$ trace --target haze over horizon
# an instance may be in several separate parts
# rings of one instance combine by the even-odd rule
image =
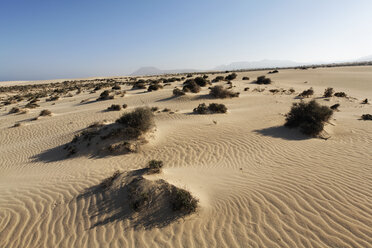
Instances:
[[[0,32],[3,36],[0,40],[0,81],[15,80],[35,80],[59,78],[102,76],[127,75],[144,66],[151,66],[163,69],[210,69],[225,64],[241,61],[257,61],[265,59],[288,60],[305,63],[318,62],[350,61],[372,54],[372,33],[370,29],[372,2],[367,0],[347,1],[322,1],[300,2],[292,0],[280,1],[165,1],[157,2],[147,1],[135,2],[123,1],[119,2],[85,1],[1,1],[0,6]]]

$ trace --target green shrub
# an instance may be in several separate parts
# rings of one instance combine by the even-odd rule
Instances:
[[[147,107],[141,107],[137,108],[131,112],[123,114],[120,118],[115,121],[127,127],[129,127],[138,130],[141,132],[145,132],[151,129],[154,125],[154,117],[152,111]]]
[[[333,110],[326,106],[322,106],[318,104],[315,100],[313,100],[307,103],[303,102],[298,103],[294,103],[290,111],[286,116],[286,121],[285,126],[291,128],[300,128],[301,132],[307,135],[313,136],[317,136],[323,129],[324,123],[328,121],[333,114]]]

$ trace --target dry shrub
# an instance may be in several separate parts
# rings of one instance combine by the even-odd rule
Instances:
[[[210,89],[210,93],[209,93],[212,97],[217,98],[227,98],[238,97],[240,93],[238,92],[233,92],[229,90],[224,88],[223,86],[217,85]]]

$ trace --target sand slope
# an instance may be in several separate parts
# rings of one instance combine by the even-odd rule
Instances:
[[[293,101],[300,101],[293,95],[274,95],[266,90],[262,92],[252,92],[256,85],[240,80],[242,76],[256,77],[267,72],[250,72],[238,73],[238,79],[233,81],[236,90],[242,92],[239,98],[219,100],[208,99],[206,87],[201,93],[177,98],[171,97],[173,86],[167,86],[162,90],[145,94],[142,90],[129,91],[124,98],[117,97],[113,100],[80,104],[81,99],[95,99],[99,94],[84,93],[70,98],[62,98],[54,105],[50,102],[41,101],[41,106],[24,115],[6,114],[13,105],[0,109],[0,247],[372,247],[372,122],[358,120],[361,114],[372,113],[372,106],[359,104],[365,98],[372,100],[372,67],[342,67],[301,70],[284,70],[270,76],[275,82],[266,88],[293,88],[298,92],[313,86],[316,93],[314,97],[322,104],[329,105],[341,103],[340,112],[336,112],[332,120],[333,124],[326,127],[331,139],[309,139],[296,131],[283,128],[284,114],[288,112]],[[93,192],[89,190],[116,170],[127,171],[144,167],[149,159],[164,160],[165,166],[163,173],[154,177],[164,179],[177,186],[186,188],[199,198],[201,207],[198,213],[183,219],[164,224],[161,220],[157,220],[160,227],[133,226],[130,219],[121,213],[122,205],[127,204],[120,196],[110,192]],[[175,113],[156,113],[157,130],[154,137],[139,153],[98,158],[83,156],[67,158],[60,147],[72,139],[75,133],[95,121],[113,121],[124,112],[102,112],[113,103],[128,104],[128,110],[145,105],[171,108]],[[213,102],[224,103],[228,108],[228,114],[204,115],[192,115],[192,109],[202,102]],[[328,86],[347,93],[353,98],[332,98],[329,102],[320,97]],[[50,109],[54,115],[30,121],[44,108]],[[17,121],[23,123],[20,127],[10,128]],[[251,87],[248,92],[242,91],[246,87]]]

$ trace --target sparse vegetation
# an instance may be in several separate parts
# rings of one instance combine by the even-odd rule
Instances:
[[[18,113],[21,111],[20,108],[16,107],[13,107],[9,112],[9,114]]]
[[[309,97],[313,95],[314,93],[314,92],[313,88],[308,88],[310,89],[305,90],[301,93],[298,95],[301,97]]]
[[[266,78],[265,76],[259,76],[254,83],[259,84],[263,84],[268,85],[266,84],[271,84],[271,82],[272,82],[270,78]]]
[[[249,80],[250,78],[245,76],[241,78],[243,79],[241,80]]]
[[[224,88],[224,87],[220,85],[216,85],[210,89],[210,93],[209,93],[212,97],[217,98],[227,98],[238,97],[240,93],[238,92],[233,92],[229,90]]]
[[[115,96],[110,96],[110,92],[107,90],[103,91],[100,95],[98,99],[97,97],[97,101],[106,100],[113,99],[114,97]]]
[[[234,80],[237,76],[237,74],[236,73],[232,73],[230,74],[224,78],[226,79],[224,80]]]
[[[149,162],[147,168],[148,169],[148,173],[152,174],[159,173],[160,173],[162,168],[164,164],[163,165],[163,161],[157,160],[152,160],[150,161]]]
[[[333,110],[326,106],[322,106],[318,104],[315,100],[313,100],[307,103],[306,102],[294,103],[290,111],[286,116],[286,121],[285,126],[291,128],[299,128],[303,134],[312,136],[316,136],[320,134],[324,127],[324,123],[328,121],[333,114]]]
[[[138,130],[140,134],[141,133],[145,132],[151,129],[154,125],[154,120],[152,111],[149,108],[145,107],[138,107],[140,108],[136,108],[134,111],[127,113],[123,114],[120,118],[115,121],[120,124],[121,124],[127,128],[132,129]]]
[[[279,71],[277,70],[272,70],[274,71],[269,71],[268,74],[272,74],[279,73]]]
[[[39,115],[40,116],[51,116],[52,112],[49,110],[45,109],[41,111]]]
[[[334,92],[333,88],[328,87],[330,88],[326,88],[324,92],[323,97],[329,98],[327,97],[332,97]]]
[[[216,78],[211,81],[214,83],[219,82],[224,80],[224,77],[222,76],[216,76]]]
[[[335,95],[333,96],[340,97],[346,97],[347,96],[345,92],[337,92],[333,94]]]
[[[197,114],[205,114],[222,113],[226,113],[227,111],[227,107],[223,104],[212,103],[208,106],[204,103],[200,103],[197,108],[194,108],[193,112]]]
[[[107,189],[111,187],[115,179],[119,177],[120,173],[121,172],[117,170],[117,171],[114,172],[113,175],[103,180],[100,185],[103,189]]]
[[[363,114],[361,117],[362,120],[372,120],[372,115],[370,114]]]
[[[186,190],[174,187],[171,193],[171,201],[172,207],[174,211],[180,211],[189,214],[195,212],[198,206],[198,200],[191,195],[191,193]]]
[[[329,107],[333,110],[338,110],[338,107],[341,105],[337,103],[338,104],[335,104]]]
[[[153,83],[149,85],[148,90],[149,92],[154,91],[156,91],[163,88],[164,87],[160,84],[158,83]]]
[[[121,110],[121,106],[117,104],[113,104],[106,109],[109,111],[120,111]]]
[[[200,92],[201,89],[199,85],[193,80],[187,80],[184,82],[183,91],[185,92],[189,92],[196,93]]]
[[[124,109],[125,109],[129,106],[127,104],[123,104],[122,107]]]
[[[174,96],[180,96],[185,95],[185,92],[184,92],[178,88],[176,88],[178,87],[174,88],[173,93]]]

